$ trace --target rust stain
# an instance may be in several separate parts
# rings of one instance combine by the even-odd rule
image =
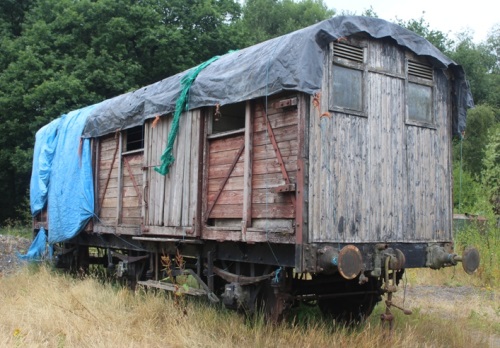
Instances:
[[[152,123],[152,128],[155,128],[160,120],[160,116],[158,115],[156,115],[154,121]]]

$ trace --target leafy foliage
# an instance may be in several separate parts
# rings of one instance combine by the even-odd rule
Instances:
[[[407,21],[397,20],[397,24],[401,25],[407,29],[412,31],[425,38],[440,50],[443,52],[447,52],[448,48],[453,44],[453,41],[448,38],[447,34],[444,33],[438,30],[434,30],[430,28],[430,24],[424,19],[424,13],[422,13],[421,17],[417,19],[411,19]]]
[[[453,198],[454,212],[462,214],[474,212],[477,202],[483,193],[481,186],[473,176],[468,171],[464,171],[459,160],[453,163],[453,176],[455,180],[453,188]]]
[[[329,10],[322,0],[304,0],[296,2],[289,0],[247,0],[243,9],[242,30],[248,38],[248,44],[254,44],[260,42],[294,31],[331,17],[335,14],[333,10]]]
[[[492,205],[494,214],[500,215],[500,123],[497,123],[489,132],[488,142],[485,147],[485,154],[483,158],[483,163],[484,169],[482,173],[482,184],[486,191],[486,196]]]
[[[10,1],[2,2],[2,9],[13,9],[0,15],[0,30],[9,35],[2,35],[0,53],[0,130],[3,134],[0,143],[0,190],[3,194],[0,198],[0,221],[16,215],[15,207],[23,202],[29,181],[34,134],[42,126],[65,112],[106,99],[161,79],[191,67],[217,54],[225,53],[230,49],[239,47],[238,35],[234,34],[233,22],[240,18],[241,6],[233,0],[189,0],[158,1],[150,0],[132,1],[122,0],[82,1],[62,0],[38,0],[21,2]],[[23,15],[14,15],[18,9]]]
[[[173,75],[230,50],[247,46],[264,39],[283,34],[326,18],[334,14],[319,0],[305,0],[297,3],[290,0],[278,1],[249,1],[245,7],[245,18],[241,20],[242,6],[235,0],[102,0],[98,1],[86,0],[5,0],[0,5],[0,122],[0,190],[3,194],[0,198],[0,222],[8,217],[19,218],[16,208],[23,204],[30,175],[34,134],[39,128],[65,112],[89,105]]]
[[[483,104],[488,102],[488,100],[496,97],[492,95],[492,89],[499,88],[498,83],[498,53],[496,56],[491,45],[483,44],[477,44],[472,41],[472,37],[470,33],[466,32],[460,35],[460,40],[453,51],[450,53],[450,57],[462,65],[467,75],[474,98],[476,104]],[[491,107],[497,107],[500,105],[490,104]],[[490,40],[494,39],[493,35]],[[497,85],[495,87],[495,80]],[[497,34],[500,34],[500,30]]]
[[[454,159],[463,161],[463,169],[471,173],[472,177],[478,177],[483,169],[483,160],[485,148],[488,141],[488,130],[496,123],[494,110],[491,106],[485,105],[479,105],[473,109],[469,110],[467,120],[467,127],[463,139],[459,140],[455,143],[454,155]],[[460,146],[462,147],[461,154],[460,153]],[[460,140],[464,143],[459,144]]]

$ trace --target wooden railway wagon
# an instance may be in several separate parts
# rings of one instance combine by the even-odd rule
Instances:
[[[63,163],[51,170],[48,188],[48,203],[35,210],[34,228],[48,231],[49,243],[59,246],[56,251],[60,265],[85,268],[90,264],[100,264],[135,283],[169,289],[174,287],[162,280],[170,274],[189,273],[202,284],[202,290],[189,290],[195,294],[206,293],[214,301],[220,297],[228,308],[253,308],[261,302],[274,320],[287,308],[301,301],[317,303],[324,313],[345,320],[357,320],[369,315],[384,291],[390,296],[405,268],[430,267],[436,269],[462,261],[467,272],[474,272],[480,259],[475,250],[468,250],[462,258],[453,252],[451,138],[464,129],[466,108],[473,105],[462,69],[421,37],[398,26],[379,19],[359,17],[335,17],[302,30],[217,58],[203,65],[138,90],[71,113],[43,129],[45,149],[35,151],[34,164],[47,153]],[[165,176],[160,172],[167,142],[172,139],[174,160]],[[184,264],[166,271],[161,258],[181,254]],[[72,126],[82,138],[63,136]],[[78,221],[75,226],[59,226],[63,220]],[[77,190],[81,182],[90,182],[90,189]],[[68,170],[70,158],[79,163]],[[79,119],[80,129],[73,126],[74,119]],[[186,84],[186,75],[194,82]]]

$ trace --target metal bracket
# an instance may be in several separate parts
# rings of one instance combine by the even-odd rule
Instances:
[[[279,186],[272,188],[272,192],[275,193],[294,192],[296,191],[296,184],[294,183],[289,183],[291,184],[287,184]]]

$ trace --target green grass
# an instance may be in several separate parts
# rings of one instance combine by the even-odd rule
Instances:
[[[496,223],[495,217],[490,217],[486,223],[482,224],[472,224],[456,233],[455,240],[456,248],[455,252],[460,255],[464,249],[469,246],[473,246],[477,248],[480,254],[481,259],[479,268],[476,273],[482,281],[484,286],[495,287],[500,286],[500,229]]]
[[[24,238],[31,239],[33,238],[33,231],[31,226],[28,226],[20,223],[16,221],[7,220],[4,224],[0,226],[0,234],[3,235],[7,235]]]

